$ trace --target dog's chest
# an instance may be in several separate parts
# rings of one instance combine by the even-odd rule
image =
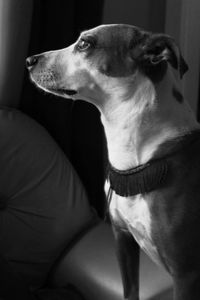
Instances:
[[[157,248],[152,238],[152,218],[149,206],[147,200],[141,195],[137,195],[133,197],[126,198],[116,195],[113,191],[112,199],[110,205],[110,212],[113,219],[119,226],[123,226],[125,224],[129,231],[133,236],[143,250],[158,264],[162,264],[158,253]]]

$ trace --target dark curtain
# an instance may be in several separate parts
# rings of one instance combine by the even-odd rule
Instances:
[[[45,127],[57,142],[66,154],[74,166],[86,188],[91,204],[95,207],[101,216],[103,214],[105,203],[103,187],[104,183],[104,160],[106,151],[104,134],[97,109],[91,105],[81,101],[75,102],[55,97],[44,93],[36,89],[30,82],[27,73],[24,80],[24,85],[22,94],[21,109],[35,119]],[[88,29],[101,24],[101,19],[103,7],[103,0],[57,0],[34,0],[34,9],[32,23],[32,29],[28,56],[42,52],[66,47],[76,40],[82,30]]]
[[[197,119],[199,123],[200,121],[200,71],[199,72],[199,82],[198,95],[198,99],[197,114]],[[200,69],[200,67],[199,65],[199,71]]]

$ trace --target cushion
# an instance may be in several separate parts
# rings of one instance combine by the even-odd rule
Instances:
[[[65,155],[44,128],[38,124],[33,120],[18,110],[0,107],[0,252],[12,266],[33,288],[43,285],[50,269],[57,258],[70,241],[95,219],[93,212],[90,208],[85,190],[72,166]]]

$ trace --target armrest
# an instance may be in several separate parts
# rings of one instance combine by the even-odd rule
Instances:
[[[114,300],[120,300],[124,299],[123,294],[123,290],[120,272],[115,252],[115,245],[112,230],[110,225],[109,225],[102,222],[93,228],[76,243],[61,259],[56,266],[51,283],[54,287],[62,287],[68,284],[72,284],[76,286],[87,300]],[[163,269],[159,268],[141,251],[140,272],[140,300],[172,299],[170,287],[171,287],[171,279]]]
[[[104,223],[100,223],[89,231],[78,243],[74,245],[70,251],[61,259],[56,267],[53,277],[53,285],[57,287],[61,286],[65,286],[70,283],[76,285],[85,297],[88,300],[114,300],[123,300],[123,289],[121,279],[120,272],[115,253],[115,248],[113,235],[110,226]]]

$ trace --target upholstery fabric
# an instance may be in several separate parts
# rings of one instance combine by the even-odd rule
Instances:
[[[0,107],[0,254],[5,258],[15,271],[21,275],[33,289],[44,284],[47,275],[56,259],[72,240],[94,220],[94,214],[89,205],[85,190],[72,166],[64,154],[44,128],[27,116],[18,110]]]

